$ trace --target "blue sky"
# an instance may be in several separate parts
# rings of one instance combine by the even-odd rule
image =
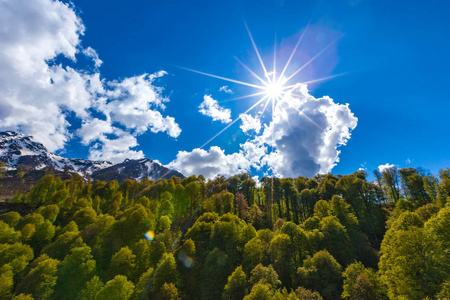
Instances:
[[[319,170],[330,170],[336,174],[349,174],[362,167],[371,172],[380,165],[388,163],[403,167],[422,167],[436,174],[438,170],[450,165],[448,124],[450,79],[449,5],[444,1],[356,1],[280,1],[140,1],[74,1],[70,7],[59,6],[48,0],[32,0],[40,4],[21,15],[19,1],[5,1],[10,15],[19,14],[14,22],[46,24],[50,12],[70,17],[35,29],[45,45],[53,45],[54,28],[61,25],[60,33],[68,37],[44,54],[40,49],[27,50],[32,60],[44,59],[51,72],[68,72],[68,65],[79,74],[98,75],[109,92],[87,90],[87,94],[55,102],[50,110],[55,113],[45,119],[58,125],[52,130],[40,120],[10,121],[24,111],[11,101],[10,90],[0,85],[0,104],[5,112],[0,117],[0,129],[14,129],[33,134],[51,149],[67,156],[119,160],[131,153],[132,157],[146,156],[189,173],[203,172],[229,174],[240,170],[249,171],[255,175],[274,174],[281,176],[311,175]],[[290,84],[341,74],[345,75],[308,85],[308,92],[297,99],[297,107],[314,114],[313,108],[301,106],[305,98],[312,104],[325,95],[333,99],[322,106],[325,111],[340,109],[344,115],[338,127],[340,113],[324,121],[325,112],[315,121],[338,128],[339,137],[329,143],[326,151],[321,145],[323,131],[308,128],[308,122],[295,120],[303,118],[287,104],[277,112],[289,115],[288,121],[270,125],[272,114],[270,104],[261,120],[269,129],[244,132],[238,121],[203,148],[202,153],[198,148],[229,124],[200,113],[199,107],[207,95],[218,101],[217,105],[234,120],[263,96],[223,103],[229,99],[256,92],[254,88],[183,70],[180,66],[254,84],[260,84],[235,58],[240,60],[261,77],[263,73],[246,29],[246,22],[266,66],[271,72],[275,37],[277,50],[277,71],[278,75],[306,27],[306,32],[285,74],[289,75],[335,40],[333,44],[292,79]],[[161,70],[168,73],[147,83],[162,98],[153,101],[145,116],[153,116],[155,111],[165,123],[160,127],[148,119],[138,124],[128,115],[120,115],[122,96],[117,96],[125,87],[125,80],[145,73],[152,74]],[[80,127],[97,119],[105,129],[92,136]],[[260,150],[266,146],[266,154],[242,154],[243,144],[247,141]],[[30,77],[25,85],[17,75],[12,86],[23,94],[34,77]],[[75,80],[61,79],[61,90],[81,89]],[[0,62],[16,73],[14,60],[4,52]],[[27,41],[26,29],[22,39],[2,39],[16,48]],[[86,48],[92,49],[104,63],[96,68]],[[274,149],[264,134],[280,134]],[[71,23],[84,27],[84,34],[76,33]],[[225,85],[234,93],[230,94],[218,90]],[[258,106],[251,116],[257,117],[262,108]],[[310,148],[306,141],[319,144],[316,148]],[[138,145],[121,149],[118,145]],[[13,37],[14,29],[7,28],[8,33]],[[30,104],[42,101],[32,98]],[[299,167],[286,168],[290,163]],[[279,156],[269,153],[278,150]],[[185,150],[183,157],[176,155]],[[235,161],[239,169],[231,166]]]

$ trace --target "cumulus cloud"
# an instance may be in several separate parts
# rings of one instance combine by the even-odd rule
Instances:
[[[219,91],[220,91],[224,92],[228,94],[234,94],[233,90],[232,90],[226,85],[221,87],[220,86]]]
[[[208,175],[221,174],[230,174],[228,162],[238,162],[233,164],[234,173],[248,171],[252,167],[258,170],[266,168],[271,171],[274,175],[283,177],[312,176],[318,173],[327,173],[334,167],[339,160],[340,146],[345,145],[350,137],[351,131],[357,126],[357,119],[347,105],[335,103],[329,96],[317,98],[309,94],[305,84],[298,84],[276,103],[272,121],[264,127],[262,133],[250,138],[241,145],[239,152],[226,155],[220,148],[214,148],[215,153],[221,153],[221,157],[212,155],[212,147],[209,152],[199,149],[195,149],[191,152],[179,152],[178,157],[169,165],[182,171],[186,175],[199,174],[204,170],[202,166],[209,166]]]
[[[257,133],[259,133],[261,129],[261,123],[260,119],[252,116],[248,114],[241,114],[240,117],[242,123],[240,126],[240,127],[243,132],[247,132],[253,130]]]
[[[218,101],[212,98],[211,95],[204,95],[204,101],[200,104],[199,108],[199,112],[204,115],[211,117],[214,121],[219,121],[223,123],[229,123],[232,121],[231,118],[231,111],[230,109],[226,109],[219,106]]]
[[[395,167],[395,165],[387,163],[386,164],[378,166],[378,170],[381,172],[383,172],[388,169]]]
[[[168,167],[179,170],[184,174],[194,174],[198,175],[202,174],[206,178],[212,178],[217,175],[230,176],[243,172],[253,166],[256,166],[256,162],[252,159],[256,157],[252,151],[251,147],[244,147],[238,152],[226,155],[224,150],[217,146],[212,146],[208,151],[197,148],[190,152],[184,151],[179,151],[175,160],[170,163]]]
[[[164,132],[173,137],[177,137],[181,130],[173,118],[168,116],[163,116],[161,112],[165,107],[163,103],[169,101],[161,96],[162,89],[153,85],[153,80],[165,74],[162,72],[152,75],[145,74],[117,81],[107,81],[101,78],[98,68],[102,63],[96,51],[90,47],[81,48],[81,38],[85,30],[84,25],[72,6],[56,0],[0,0],[0,128],[6,130],[16,130],[32,135],[51,151],[63,149],[65,145],[75,134],[81,137],[83,144],[88,145],[94,143],[92,157],[100,156],[95,150],[102,148],[109,150],[101,157],[114,160],[123,153],[139,156],[141,152],[134,152],[130,149],[137,145],[136,136],[149,130],[153,132]],[[95,67],[95,71],[78,70],[58,62],[58,58],[63,56],[75,62],[80,55],[91,58]],[[74,132],[68,120],[69,115],[83,121],[82,128]],[[100,120],[93,116],[93,112],[104,117]],[[121,127],[114,126],[117,122]]]
[[[123,131],[119,129],[114,129],[114,137],[109,138],[103,135],[98,138],[98,142],[93,145],[90,150],[89,159],[94,160],[107,160],[116,163],[122,162],[126,159],[139,159],[144,157],[142,150],[137,151],[132,149],[139,145],[137,141],[136,137],[127,132]]]
[[[93,48],[89,47],[87,47],[87,48],[83,50],[83,52],[86,56],[91,58],[93,60],[94,64],[95,67],[98,68],[103,64],[103,62],[99,57],[97,53]]]

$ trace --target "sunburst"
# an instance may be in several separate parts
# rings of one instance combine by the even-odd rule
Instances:
[[[261,70],[263,75],[261,76],[237,58],[234,59],[240,64],[256,79],[261,83],[256,84],[212,74],[179,66],[179,68],[199,74],[211,77],[245,86],[254,88],[258,91],[252,94],[246,95],[223,101],[221,102],[240,100],[260,96],[262,97],[249,108],[211,138],[199,148],[203,148],[234,124],[241,119],[241,116],[250,112],[260,104],[264,106],[260,116],[262,116],[270,104],[272,104],[272,120],[274,108],[277,102],[284,98],[287,93],[294,88],[296,84],[287,84],[306,67],[319,57],[339,39],[337,39],[330,43],[299,68],[289,75],[285,76],[286,72],[308,29],[309,23],[302,32],[293,50],[281,72],[277,74],[276,59],[277,55],[276,50],[276,37],[274,45],[273,69],[269,71],[266,67],[247,24],[244,23],[254,50],[260,64]],[[305,84],[314,83],[334,78],[345,74],[340,74],[302,82]],[[308,116],[300,112],[300,114],[304,116],[309,120]]]

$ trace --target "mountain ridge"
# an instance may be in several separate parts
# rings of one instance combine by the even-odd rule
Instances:
[[[7,170],[12,171],[16,170],[20,166],[28,170],[41,170],[47,167],[52,167],[57,170],[72,173],[76,173],[86,179],[97,179],[106,181],[115,180],[121,182],[127,179],[140,180],[147,178],[154,180],[161,178],[169,178],[173,176],[184,178],[185,176],[178,171],[169,169],[162,165],[158,162],[148,158],[136,159],[137,160],[127,159],[121,163],[115,164],[108,161],[95,161],[84,159],[68,158],[49,152],[43,144],[37,141],[31,136],[21,133],[13,131],[4,131],[0,133],[0,160],[5,163]]]

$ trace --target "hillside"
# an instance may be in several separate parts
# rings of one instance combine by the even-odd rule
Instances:
[[[120,184],[115,180],[87,182],[78,176],[64,181],[51,175],[44,176],[24,197],[15,199],[17,205],[0,208],[0,296],[4,299],[54,299],[342,299],[447,299],[450,292],[450,261],[448,256],[450,229],[450,169],[442,170],[438,179],[412,168],[401,169],[389,168],[379,175],[379,181],[369,182],[364,172],[359,171],[349,175],[319,175],[312,178],[263,178],[259,188],[248,174],[205,181],[203,176],[140,181],[127,180]]]

